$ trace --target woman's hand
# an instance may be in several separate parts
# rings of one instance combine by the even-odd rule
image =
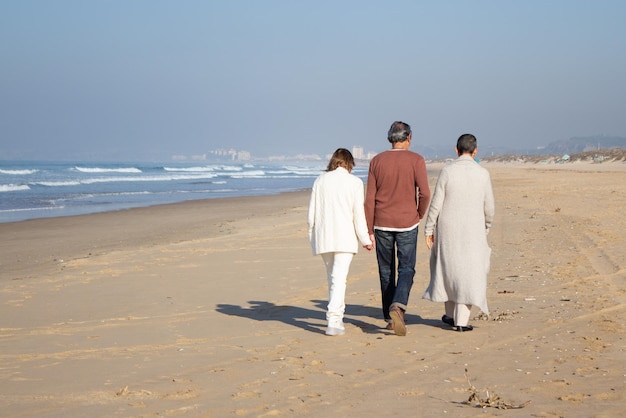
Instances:
[[[434,244],[435,240],[435,239],[434,235],[426,235],[425,238],[427,248],[430,250]]]

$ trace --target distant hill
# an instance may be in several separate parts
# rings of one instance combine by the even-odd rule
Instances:
[[[415,151],[419,153],[426,158],[440,159],[451,158],[455,157],[454,145],[447,144],[444,146],[437,146],[421,144],[417,144],[415,147]]]
[[[576,137],[565,140],[555,141],[550,143],[544,147],[519,149],[501,146],[487,146],[479,147],[480,155],[484,157],[495,156],[502,156],[514,154],[521,155],[556,155],[573,154],[602,149],[606,150],[615,148],[626,149],[626,137],[596,135],[598,136],[580,137]],[[439,160],[437,159],[456,158],[453,147],[449,145],[443,146],[437,146],[418,144],[415,149],[426,158]]]
[[[552,142],[544,148],[540,150],[540,154],[570,154],[601,149],[606,149],[619,148],[626,149],[626,137],[615,137],[600,135],[597,136],[583,137],[576,137],[565,140]]]
[[[597,149],[585,151],[577,153],[531,154],[502,154],[490,156],[483,158],[484,161],[499,162],[553,163],[559,163],[583,161],[596,163],[609,162],[626,162],[626,148],[614,147],[609,149]]]

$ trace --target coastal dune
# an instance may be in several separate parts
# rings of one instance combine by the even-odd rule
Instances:
[[[496,217],[489,239],[493,251],[488,293],[491,317],[472,311],[474,332],[456,333],[440,321],[444,306],[420,299],[428,283],[428,255],[420,229],[415,282],[407,314],[407,336],[401,338],[383,329],[375,254],[361,251],[352,262],[346,297],[346,336],[324,336],[327,284],[321,258],[312,256],[307,237],[306,215],[309,193],[305,191],[270,196],[204,200],[98,214],[0,224],[0,410],[5,417],[120,416],[268,417],[272,416],[351,417],[408,416],[621,416],[626,398],[626,357],[624,340],[626,316],[626,218],[626,164],[617,163],[560,165],[483,163],[491,173],[496,201]],[[433,188],[438,166],[433,163],[430,179]]]

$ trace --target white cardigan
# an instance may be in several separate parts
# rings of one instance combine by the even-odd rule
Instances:
[[[314,255],[331,252],[341,252],[358,253],[359,241],[363,246],[372,244],[367,229],[364,211],[364,186],[362,180],[341,167],[332,171],[321,174],[315,181],[312,189],[308,212],[308,233]]]

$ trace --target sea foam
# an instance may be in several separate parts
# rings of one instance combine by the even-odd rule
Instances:
[[[8,192],[26,190],[30,190],[30,186],[26,185],[25,185],[3,184],[5,185],[0,185],[0,192]]]
[[[38,172],[39,170],[34,169],[30,169],[12,170],[0,169],[0,174],[13,175],[28,175],[33,174]]]
[[[142,173],[142,170],[134,167],[126,168],[111,168],[89,167],[81,167],[77,166],[73,169],[85,173],[108,173],[112,172],[123,173]]]

